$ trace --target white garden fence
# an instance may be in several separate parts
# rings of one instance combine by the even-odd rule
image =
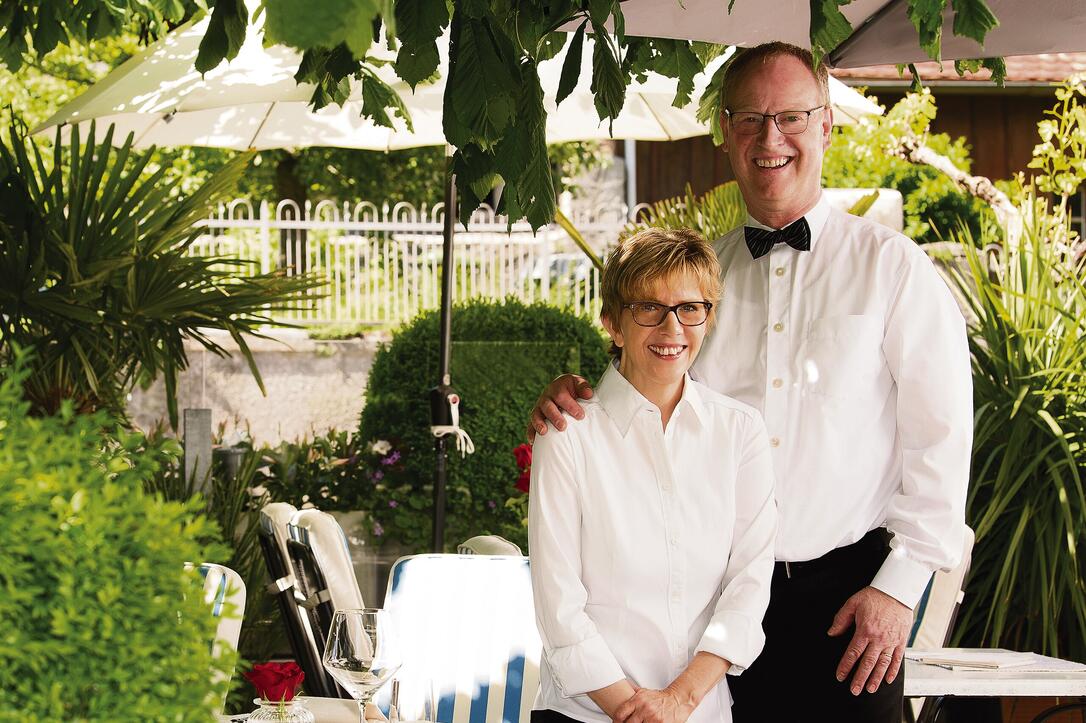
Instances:
[[[351,323],[395,325],[439,304],[442,251],[443,204],[417,209],[406,203],[380,207],[371,202],[341,205],[326,200],[303,209],[290,200],[274,206],[235,199],[201,224],[205,231],[190,248],[191,253],[251,260],[254,273],[285,269],[288,273],[315,272],[327,281],[302,310],[276,314],[277,320],[306,324]],[[485,206],[474,213],[467,229],[458,224],[454,257],[455,270],[454,301],[480,296],[500,299],[512,295],[527,302],[541,300],[596,317],[599,311],[599,273],[557,225],[547,225],[534,234],[526,222],[514,223],[510,231],[506,219]],[[624,207],[574,216],[573,223],[596,249],[615,243],[625,220]]]

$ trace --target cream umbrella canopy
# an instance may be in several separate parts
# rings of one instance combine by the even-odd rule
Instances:
[[[811,47],[811,0],[735,0],[684,0],[680,2],[654,0],[624,0],[621,5],[627,35],[684,39],[749,47],[771,41],[783,41],[807,48]],[[945,60],[1086,50],[1086,17],[1081,0],[986,0],[999,25],[987,33],[983,46],[970,38],[954,35],[954,3],[947,3],[943,15],[940,56]],[[904,64],[932,59],[920,46],[917,31],[907,13],[910,4],[905,0],[852,0],[841,5],[840,12],[853,28],[852,34],[828,53],[829,67],[848,68],[882,64]]]
[[[86,125],[92,120],[114,124],[117,143],[133,132],[136,147],[191,145],[247,150],[317,145],[378,150],[391,150],[444,144],[442,113],[448,50],[447,38],[439,45],[442,59],[437,82],[411,89],[386,66],[377,69],[378,75],[398,92],[411,114],[412,128],[396,117],[393,129],[380,126],[361,116],[361,85],[356,82],[348,104],[313,111],[309,104],[314,87],[294,80],[302,56],[286,46],[263,47],[258,32],[249,32],[237,57],[202,76],[192,67],[209,20],[205,19],[183,26],[134,56],[35,129],[36,134],[58,125]],[[611,127],[599,121],[590,91],[591,41],[586,40],[578,88],[557,107],[554,100],[559,82],[562,55],[539,66],[548,115],[546,131],[548,143],[613,138],[662,141],[708,134],[708,128],[696,119],[697,102],[674,108],[675,81],[655,74],[629,87],[623,111]],[[832,78],[830,92],[837,124],[853,124],[859,117],[882,113],[880,106]],[[695,100],[724,58],[720,57],[695,79]]]

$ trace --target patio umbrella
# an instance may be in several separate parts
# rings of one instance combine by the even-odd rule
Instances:
[[[622,5],[627,35],[689,39],[749,47],[777,39],[810,48],[810,0],[774,0],[760,3],[753,0],[739,0],[730,8],[726,0],[685,0],[681,3],[655,0],[626,0]],[[1086,13],[1081,0],[986,0],[1000,25],[987,34],[983,47],[971,39],[953,35],[952,2],[944,10],[941,50],[942,60],[1079,51],[1086,50]],[[852,35],[828,54],[830,67],[851,68],[871,65],[912,63],[931,59],[920,46],[917,32],[907,15],[907,0],[852,0],[839,8],[854,29]]]
[[[263,47],[258,33],[250,32],[237,57],[202,76],[193,67],[199,43],[206,31],[207,19],[183,26],[131,58],[35,129],[35,134],[59,125],[88,125],[91,120],[115,125],[117,143],[133,132],[136,147],[193,145],[245,150],[319,145],[376,150],[392,150],[445,144],[441,116],[447,66],[448,36],[439,45],[442,61],[438,82],[418,86],[414,92],[385,65],[377,73],[401,95],[412,116],[413,130],[397,118],[393,129],[378,126],[361,116],[360,88],[356,86],[348,104],[313,111],[308,104],[314,87],[295,83],[294,77],[302,56],[286,46]],[[654,74],[629,88],[623,112],[613,123],[613,137],[606,123],[599,121],[590,92],[591,40],[586,38],[581,76],[576,90],[556,108],[554,99],[560,77],[562,55],[539,66],[548,114],[547,137],[550,143],[608,138],[665,141],[708,134],[708,128],[696,120],[696,101],[680,109],[672,106],[676,81]],[[878,105],[833,78],[830,93],[837,124],[852,124],[862,116],[882,113]],[[694,80],[699,92],[724,58],[719,58]]]
[[[317,145],[382,150],[446,144],[440,125],[449,48],[447,38],[440,44],[441,64],[439,81],[412,90],[385,65],[376,70],[400,95],[412,116],[413,128],[397,118],[393,129],[381,127],[361,117],[361,90],[357,83],[347,104],[314,111],[308,106],[313,86],[296,84],[294,77],[302,56],[285,46],[263,47],[260,32],[249,32],[237,57],[202,76],[192,67],[209,22],[206,18],[184,25],[131,58],[34,130],[38,134],[58,125],[81,126],[94,121],[115,124],[117,143],[133,132],[136,147],[194,145],[246,150]],[[623,112],[613,123],[613,135],[607,123],[599,121],[591,93],[591,41],[586,39],[580,80],[572,94],[557,108],[554,102],[562,66],[562,55],[539,66],[548,113],[547,136],[549,142],[617,138],[643,140],[670,140],[708,134],[708,128],[696,120],[696,101],[683,108],[672,107],[676,81],[654,74],[629,88]],[[451,333],[452,249],[455,221],[455,187],[450,173],[446,176],[441,305],[440,376],[430,396],[432,428],[436,438],[433,547],[440,550],[444,530],[446,437],[458,434],[455,414],[458,398],[452,388],[449,370]],[[879,106],[835,80],[830,92],[839,122],[852,123],[861,116],[883,112]],[[695,100],[717,66],[712,65],[695,82]]]

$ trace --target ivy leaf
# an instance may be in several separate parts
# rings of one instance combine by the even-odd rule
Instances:
[[[561,72],[556,98],[556,105],[561,103],[575,88],[580,77],[585,30],[588,23],[586,19],[580,26],[574,34],[568,48]]]
[[[839,45],[852,34],[852,27],[840,10],[840,6],[847,4],[852,0],[810,0],[810,31],[811,49],[816,66],[821,61],[823,57]]]
[[[954,11],[953,31],[955,35],[971,38],[982,45],[988,32],[998,27],[999,23],[984,0],[951,0]]]
[[[458,38],[456,63],[450,57],[450,74],[445,95],[445,103],[452,106],[460,123],[470,131],[472,139],[486,148],[496,143],[513,118],[515,103],[510,91],[515,85],[496,49],[484,22],[465,17]]]
[[[195,69],[202,74],[216,67],[224,60],[231,60],[236,57],[244,41],[248,20],[248,11],[243,0],[218,0],[212,12],[205,36],[201,39],[195,64]]]
[[[448,10],[445,0],[408,0],[395,3],[395,18],[399,37],[402,42],[394,67],[398,75],[414,89],[418,83],[431,77],[437,70],[439,62],[439,55],[436,41],[450,21]]]
[[[594,103],[600,120],[609,119],[613,121],[620,113],[624,104],[626,85],[617,57],[613,55],[611,45],[603,27],[593,22],[594,45],[593,50],[593,68],[591,90],[594,96]],[[614,127],[612,122],[608,127]]]
[[[392,87],[387,84],[368,68],[363,68],[362,87],[362,115],[372,119],[375,124],[390,128],[395,128],[387,110],[392,109],[393,113],[405,121],[408,130],[413,131],[413,124],[409,113],[402,100]]]
[[[908,6],[907,15],[918,33],[921,48],[926,52],[929,57],[936,60],[940,58],[941,35],[943,20],[943,12],[946,5],[946,0],[911,0]]]

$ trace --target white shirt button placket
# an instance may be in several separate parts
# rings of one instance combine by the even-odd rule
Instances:
[[[687,664],[686,646],[685,641],[689,624],[684,613],[683,592],[685,581],[685,557],[681,551],[682,539],[680,515],[676,505],[677,498],[674,490],[676,478],[671,462],[675,455],[675,430],[681,416],[681,409],[676,409],[668,423],[667,429],[660,437],[659,453],[653,455],[661,491],[662,512],[668,548],[667,558],[669,562],[668,608],[672,631],[671,639],[673,672],[676,676]]]
[[[784,245],[777,245],[770,253],[765,270],[767,277],[764,287],[767,295],[767,327],[764,408],[763,413],[771,439],[771,447],[775,450],[781,446],[784,421],[787,417],[787,400],[788,394],[786,380],[789,361],[793,326],[789,313],[791,306],[791,268],[796,251]]]

